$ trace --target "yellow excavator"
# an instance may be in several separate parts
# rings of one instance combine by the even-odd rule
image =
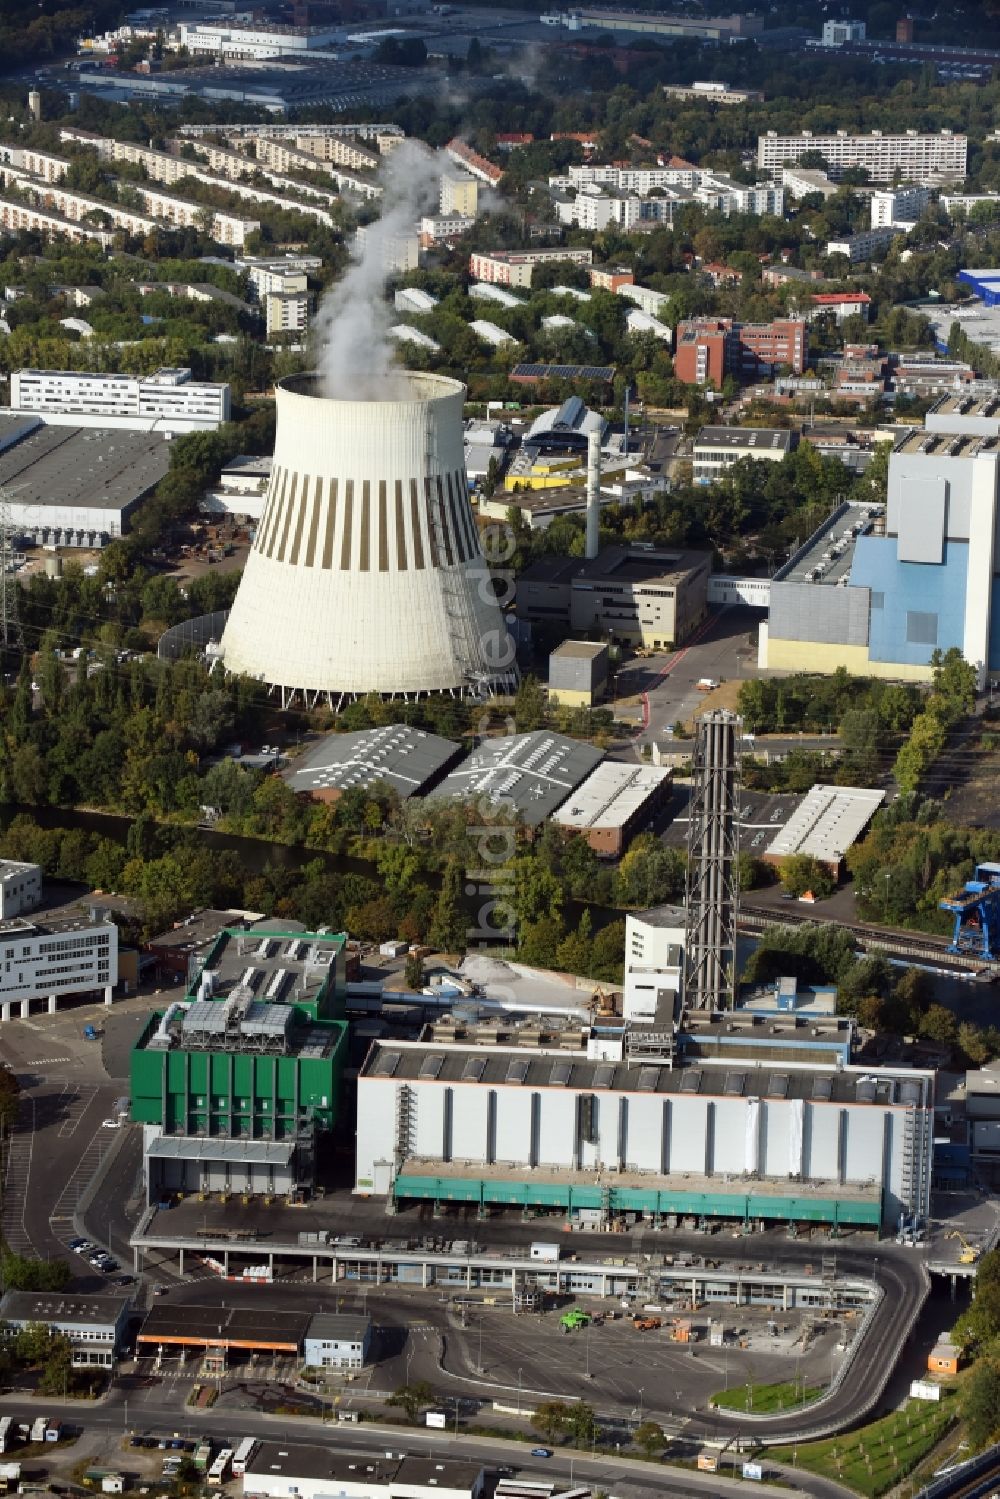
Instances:
[[[960,1231],[955,1230],[946,1234],[944,1238],[958,1240],[961,1246],[958,1258],[959,1264],[968,1265],[976,1263],[980,1254],[979,1248],[971,1244]]]

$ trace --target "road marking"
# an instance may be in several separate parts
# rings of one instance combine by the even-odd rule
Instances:
[[[56,1056],[34,1059],[30,1065],[35,1067],[72,1062],[74,1059],[68,1056]]]
[[[70,1106],[67,1118],[63,1120],[58,1131],[58,1138],[69,1138],[74,1135],[85,1114],[97,1096],[98,1090],[97,1086],[81,1086],[76,1099]]]

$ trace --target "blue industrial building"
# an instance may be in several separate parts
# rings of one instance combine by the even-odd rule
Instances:
[[[957,280],[971,288],[987,307],[1000,306],[1000,269],[964,269],[958,272]]]

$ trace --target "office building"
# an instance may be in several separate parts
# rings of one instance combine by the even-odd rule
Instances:
[[[603,550],[598,557],[583,561],[573,578],[570,593],[570,626],[575,634],[613,639],[641,647],[671,648],[685,641],[705,615],[711,559],[708,553],[671,551],[665,548],[616,546]]]
[[[931,200],[931,191],[928,187],[911,184],[873,192],[871,196],[870,215],[872,229],[910,224],[919,219]]]
[[[742,428],[737,427],[704,427],[695,440],[693,451],[693,476],[695,484],[706,485],[715,482],[734,463],[747,458],[759,461],[780,462],[798,446],[799,433],[790,429]]]
[[[177,34],[176,49],[185,49],[193,57],[207,56],[236,61],[259,61],[286,57],[300,59],[315,51],[333,48],[341,39],[337,27],[299,27],[258,23],[247,25],[233,19],[219,21],[203,20],[180,23]]]
[[[35,908],[40,902],[42,890],[42,870],[39,864],[0,860],[0,921],[9,920]]]
[[[866,37],[866,23],[862,21],[833,19],[825,21],[822,31],[822,42],[824,46],[840,46],[847,42],[864,41]]]
[[[601,1054],[599,1034],[570,1033],[550,1041],[496,1037],[374,1042],[358,1075],[357,1191],[405,1202],[496,1204],[686,1214],[729,1220],[816,1221],[895,1229],[901,1218],[928,1211],[933,1127],[934,1073],[846,1066],[811,1044],[810,1017],[789,1017],[785,1028],[799,1046],[777,1050],[769,1016],[754,1017],[737,1039],[728,1017],[709,1016],[701,1029],[726,1032],[731,1041],[723,1055],[679,1053],[672,1066],[634,1064]]]
[[[603,642],[566,640],[550,654],[548,682],[549,702],[564,707],[591,707],[604,695],[608,678],[609,656],[607,644]]]
[[[32,1005],[44,1000],[48,1014],[55,1014],[62,997],[90,995],[110,1006],[118,976],[118,929],[108,913],[95,906],[88,909],[69,907],[59,911],[31,917],[23,915],[0,921],[0,1021],[30,1017]]]
[[[677,324],[674,369],[676,377],[686,383],[712,383],[720,389],[727,374],[743,379],[752,379],[771,374],[786,365],[792,374],[801,375],[806,367],[808,347],[807,325],[803,318],[778,319],[768,324],[742,324],[730,318],[702,317],[681,321]]]
[[[471,255],[469,265],[471,277],[481,282],[503,286],[531,287],[534,266],[557,262],[565,262],[588,266],[592,265],[593,253],[589,248],[558,247],[525,251],[478,252]]]
[[[371,1318],[341,1313],[320,1312],[312,1315],[305,1336],[303,1350],[304,1362],[308,1368],[344,1370],[362,1369],[368,1361],[373,1341],[373,1330]]]
[[[674,85],[663,85],[663,93],[669,97],[710,104],[733,105],[761,102],[765,99],[763,92],[755,89],[733,88],[725,82],[707,81],[694,81],[690,86]]]
[[[967,136],[944,129],[936,134],[922,134],[914,130],[893,134],[877,131],[864,135],[840,131],[830,134],[818,134],[807,130],[790,136],[770,131],[758,138],[757,166],[760,170],[774,173],[809,152],[818,152],[825,160],[830,177],[837,181],[846,169],[864,168],[873,182],[892,182],[898,172],[908,182],[927,184],[941,178],[964,178],[967,170]]]
[[[683,981],[686,913],[682,906],[662,905],[639,913],[626,914],[623,1017],[629,1023],[651,1024],[659,1017],[669,1025],[678,1013]]]
[[[276,920],[225,929],[190,965],[185,998],[152,1015],[143,1027],[131,1055],[131,1114],[144,1128],[144,1163],[148,1203],[169,1193],[221,1192],[292,1196],[312,1188],[318,1139],[331,1133],[338,1121],[347,1044],[343,934],[308,932],[297,923]]]
[[[625,852],[633,836],[649,824],[671,800],[671,771],[664,768],[610,761],[599,764],[554,814],[553,822],[567,832],[580,834],[600,857],[618,859]]]
[[[230,419],[231,395],[229,384],[192,381],[190,368],[163,368],[148,376],[51,370],[23,369],[11,373],[11,410],[42,415],[48,424],[94,425],[85,419],[95,417],[113,427],[184,432],[215,429]]]
[[[35,1326],[45,1327],[51,1334],[66,1337],[71,1345],[73,1367],[112,1369],[126,1336],[131,1300],[129,1294],[110,1289],[93,1293],[6,1291],[0,1299],[0,1320],[5,1328],[17,1332]]]

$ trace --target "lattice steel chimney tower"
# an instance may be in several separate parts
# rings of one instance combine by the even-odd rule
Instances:
[[[693,787],[688,828],[686,891],[686,935],[684,977],[684,1000],[689,1009],[730,1009],[735,1001],[736,965],[736,929],[739,893],[738,867],[739,739],[742,721],[728,710],[714,710],[697,721]]]

